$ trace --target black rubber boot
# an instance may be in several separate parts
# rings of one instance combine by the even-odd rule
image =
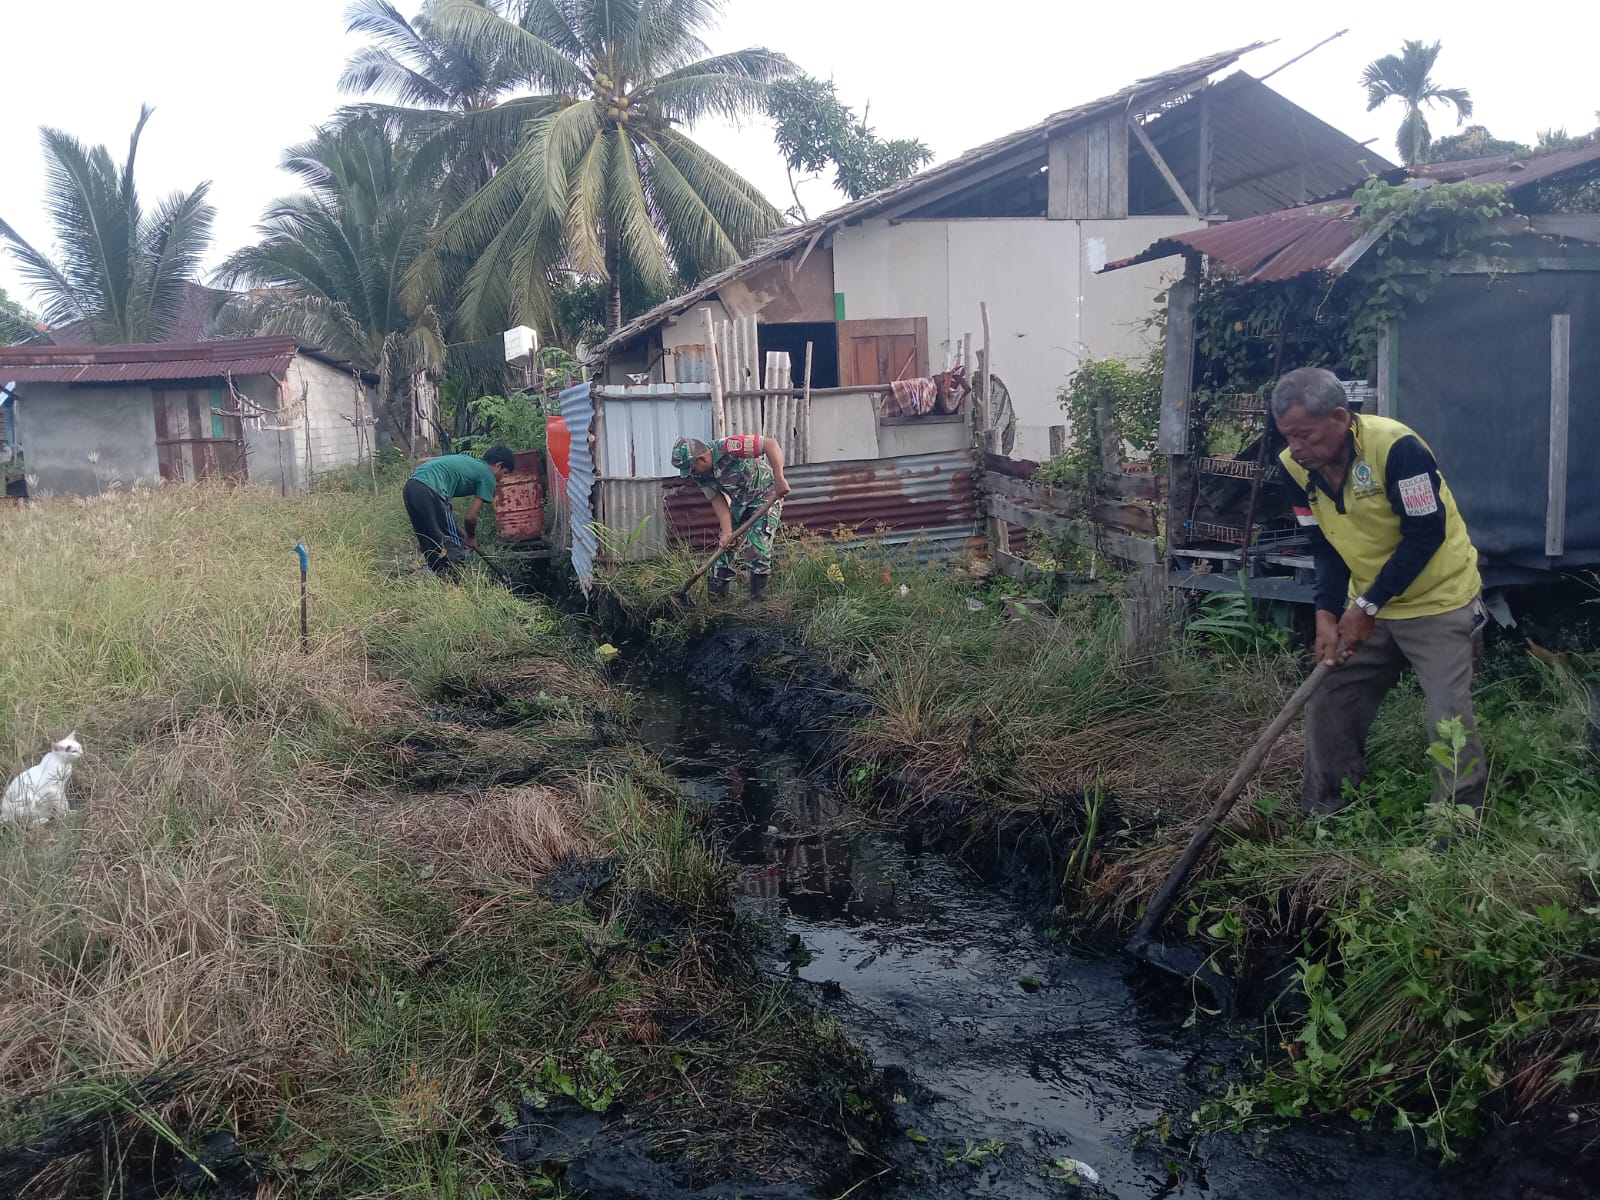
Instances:
[[[750,578],[750,598],[753,603],[758,603],[765,600],[771,575],[763,574],[752,574]]]
[[[727,577],[722,578],[710,577],[707,582],[708,594],[709,598],[715,601],[724,600],[728,596],[730,581]]]

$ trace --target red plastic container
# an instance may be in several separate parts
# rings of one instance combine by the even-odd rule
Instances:
[[[570,458],[571,434],[563,417],[558,413],[552,413],[547,416],[547,438],[550,455],[558,474],[564,482],[570,474]]]

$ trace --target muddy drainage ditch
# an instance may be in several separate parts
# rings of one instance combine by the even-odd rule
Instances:
[[[1081,953],[1049,943],[1006,889],[956,858],[921,851],[921,837],[866,823],[827,782],[807,773],[802,763],[825,744],[827,723],[855,715],[859,699],[833,691],[802,649],[764,631],[732,628],[630,670],[639,738],[719,831],[736,868],[737,904],[773,931],[767,969],[791,977],[873,1057],[892,1096],[896,1129],[883,1162],[850,1193],[936,1200],[948,1197],[1272,1197],[1565,1200],[1600,1195],[1569,1129],[1520,1126],[1493,1135],[1463,1162],[1445,1168],[1408,1138],[1366,1133],[1332,1121],[1214,1135],[1194,1134],[1189,1113],[1245,1067],[1255,1026],[1193,1025],[1187,1005],[1165,988],[1149,993],[1116,957]],[[787,683],[750,667],[763,656],[787,659]]]

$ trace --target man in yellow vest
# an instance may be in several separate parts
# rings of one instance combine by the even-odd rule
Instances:
[[[1437,766],[1434,799],[1481,808],[1486,776],[1483,751],[1474,722],[1470,684],[1481,646],[1484,617],[1476,549],[1430,449],[1414,431],[1392,418],[1352,414],[1336,375],[1322,368],[1300,368],[1281,377],[1270,400],[1275,422],[1289,444],[1281,456],[1297,520],[1310,535],[1315,563],[1316,657],[1337,668],[1307,707],[1303,804],[1327,813],[1345,805],[1344,783],[1358,784],[1364,775],[1366,736],[1384,698],[1409,661],[1424,692],[1430,741],[1442,720],[1461,718],[1468,740],[1454,767]]]

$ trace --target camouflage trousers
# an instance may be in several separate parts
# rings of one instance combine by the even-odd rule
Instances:
[[[736,572],[736,564],[742,564],[751,575],[770,575],[772,555],[776,537],[781,524],[781,500],[743,535],[742,543],[721,555],[711,570],[711,578],[715,580],[731,580]],[[732,511],[731,517],[734,528],[738,528],[760,507],[760,503],[741,510]]]

